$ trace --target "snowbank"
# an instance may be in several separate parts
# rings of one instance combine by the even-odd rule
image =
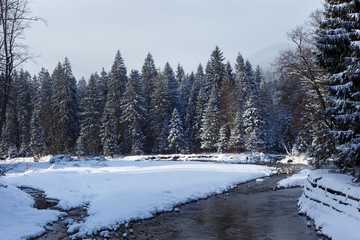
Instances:
[[[305,154],[290,154],[285,157],[285,158],[278,162],[285,164],[298,164],[309,165],[309,164],[311,161],[311,159]]]
[[[238,154],[181,154],[159,155],[154,155],[132,156],[121,156],[114,158],[115,160],[138,161],[193,161],[212,162],[233,163],[251,163],[268,162],[272,161],[272,157],[279,157],[279,155],[269,155],[261,153],[245,154],[247,153],[242,153]]]
[[[277,187],[280,188],[301,187],[305,186],[305,185],[307,181],[307,178],[311,171],[310,169],[304,169],[298,173],[285,179],[280,180],[277,184]]]
[[[43,226],[49,223],[57,220],[59,216],[64,215],[61,212],[53,210],[40,210],[33,208],[34,201],[29,195],[17,188],[10,185],[6,187],[0,184],[0,239],[4,239],[8,240],[34,237],[42,234],[45,230]]]
[[[69,225],[69,232],[80,231],[74,236],[81,237],[95,233],[101,230],[114,228],[123,223],[131,220],[151,217],[158,212],[172,210],[176,205],[194,200],[225,191],[240,183],[272,174],[272,169],[262,166],[215,163],[159,161],[119,161],[114,160],[103,162],[95,161],[89,162],[85,161],[67,162],[59,164],[39,163],[34,163],[32,170],[19,173],[13,172],[4,177],[4,183],[11,185],[32,187],[44,191],[49,198],[59,199],[59,207],[66,209],[87,205],[89,215],[84,222],[75,222]],[[0,219],[2,214],[0,211]]]
[[[360,233],[360,183],[352,183],[352,177],[347,175],[332,173],[327,170],[317,170],[311,172],[305,185],[303,194],[299,200],[298,204],[300,208],[300,212],[305,214],[314,220],[316,226],[318,231],[330,237],[335,240],[340,239],[354,240],[359,239]]]

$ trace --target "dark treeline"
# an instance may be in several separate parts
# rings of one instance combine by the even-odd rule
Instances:
[[[37,76],[32,77],[26,70],[14,73],[14,81],[2,136],[1,153],[7,156],[39,156],[47,154],[77,154],[83,156],[100,155],[158,153],[236,152],[277,152],[284,151],[284,146],[290,146],[295,143],[299,130],[291,126],[292,113],[287,108],[287,102],[282,100],[284,91],[279,91],[281,85],[274,82],[265,82],[261,68],[255,68],[239,54],[233,67],[225,59],[220,49],[216,46],[204,70],[200,64],[195,73],[187,74],[180,64],[175,71],[168,62],[162,69],[157,68],[151,54],[146,57],[141,72],[134,70],[128,72],[119,50],[109,73],[103,71],[91,75],[87,81],[83,78],[77,82],[72,74],[71,66],[68,59],[58,64],[51,74],[43,68]]]

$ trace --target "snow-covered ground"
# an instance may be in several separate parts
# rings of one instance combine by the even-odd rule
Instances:
[[[312,159],[307,156],[307,154],[305,154],[293,153],[288,155],[281,160],[280,163],[287,164],[298,164],[309,165],[312,160]]]
[[[299,211],[314,220],[315,228],[318,232],[327,236],[335,240],[341,240],[345,239],[350,240],[360,239],[360,184],[352,181],[353,177],[344,174],[332,173],[331,170],[304,170],[299,173],[278,182],[278,188],[300,186],[304,186],[304,192],[298,201]]]
[[[80,231],[75,235],[81,237],[106,229],[116,228],[120,224],[135,219],[152,217],[156,212],[172,210],[176,205],[201,198],[227,190],[239,183],[267,176],[273,173],[271,169],[265,166],[213,163],[192,162],[188,161],[132,161],[140,159],[125,159],[121,158],[108,161],[82,160],[71,162],[61,162],[52,164],[47,161],[36,163],[32,163],[25,159],[18,159],[17,162],[22,162],[6,176],[1,178],[1,183],[8,188],[0,187],[0,236],[6,239],[17,239],[21,236],[32,236],[40,234],[44,231],[43,226],[47,223],[55,220],[62,214],[58,211],[44,210],[37,210],[31,207],[33,200],[13,186],[26,186],[43,190],[48,197],[58,199],[59,205],[63,210],[86,205],[89,215],[84,222],[74,222],[68,226],[68,232]]]
[[[311,170],[309,169],[304,169],[298,173],[293,175],[292,176],[281,180],[277,183],[277,187],[280,188],[300,187],[302,187],[306,184],[308,175],[310,174]]]

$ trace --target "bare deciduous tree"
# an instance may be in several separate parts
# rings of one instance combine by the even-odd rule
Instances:
[[[7,107],[9,99],[9,94],[11,90],[13,70],[22,63],[30,58],[27,46],[22,43],[25,30],[29,28],[31,22],[41,20],[37,17],[30,17],[30,11],[28,7],[28,0],[0,0],[0,74],[1,72],[0,83],[0,135],[1,137]]]

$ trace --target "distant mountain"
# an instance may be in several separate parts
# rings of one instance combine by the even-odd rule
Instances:
[[[258,65],[264,70],[269,70],[271,67],[271,65],[279,55],[280,51],[288,49],[293,47],[293,45],[289,43],[280,43],[268,47],[261,50],[247,57],[252,64],[254,68]]]

